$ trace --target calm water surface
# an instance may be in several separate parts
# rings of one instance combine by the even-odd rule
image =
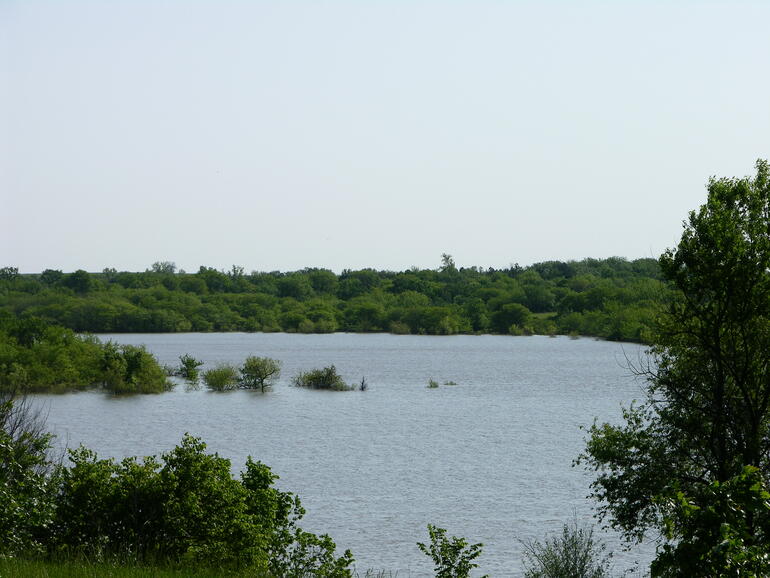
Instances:
[[[140,334],[100,336],[121,343],[144,344],[165,364],[177,365],[179,356],[188,353],[212,366],[220,362],[242,363],[247,355],[269,356],[283,361],[282,379],[270,393],[188,391],[182,384],[168,394],[122,397],[93,392],[37,397],[47,407],[49,427],[70,447],[83,443],[105,457],[158,454],[178,444],[185,431],[204,438],[209,449],[232,460],[234,471],[240,471],[248,455],[267,463],[280,477],[278,487],[299,494],[307,511],[303,528],[332,535],[339,547],[352,549],[359,570],[386,569],[405,577],[429,575],[432,565],[414,544],[427,539],[427,523],[447,528],[449,533],[485,544],[479,570],[495,576],[517,576],[522,572],[520,540],[542,538],[545,533],[559,531],[575,510],[580,519],[590,520],[593,504],[585,498],[591,477],[571,464],[584,446],[582,428],[594,420],[618,421],[621,405],[641,397],[643,385],[629,375],[626,358],[637,359],[639,346],[583,339],[489,336],[450,336],[243,334]],[[348,382],[358,382],[365,375],[370,388],[365,392],[319,392],[290,387],[290,380],[298,371],[322,367],[333,363]],[[615,554],[615,569],[630,567],[635,560],[649,561],[648,551]],[[427,389],[428,379],[458,384]]]

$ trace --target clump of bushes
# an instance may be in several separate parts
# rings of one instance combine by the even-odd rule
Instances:
[[[335,366],[331,365],[322,369],[316,369],[305,372],[301,372],[294,377],[292,381],[294,386],[316,389],[321,389],[337,391],[349,391],[354,389],[354,387],[346,384],[340,375],[338,374]]]
[[[29,555],[39,559],[88,559],[156,567],[181,565],[195,569],[208,569],[221,576],[239,570],[255,576],[324,576],[328,578],[350,578],[353,558],[348,550],[337,558],[332,538],[305,532],[297,525],[304,512],[298,497],[273,487],[278,477],[267,466],[249,458],[239,480],[232,476],[230,460],[205,452],[206,444],[199,439],[186,434],[180,445],[156,458],[99,459],[95,453],[82,446],[69,452],[70,466],[52,463],[47,456],[51,436],[42,432],[38,421],[25,405],[0,394],[0,542],[0,557]]]
[[[231,364],[223,363],[203,373],[203,380],[209,389],[217,391],[227,391],[239,388],[246,389],[259,389],[263,392],[274,384],[280,375],[280,361],[265,357],[248,356],[242,366],[238,368]]]
[[[103,345],[101,364],[102,375],[101,380],[103,387],[115,393],[158,393],[169,390],[173,386],[168,380],[165,372],[151,353],[146,350],[144,346],[118,345],[112,342],[108,342]]]
[[[427,387],[433,389],[433,388],[437,388],[439,387],[439,383],[435,380],[431,378],[430,377]]]

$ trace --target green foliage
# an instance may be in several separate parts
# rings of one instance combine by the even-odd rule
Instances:
[[[322,369],[316,369],[305,372],[301,372],[293,378],[292,382],[295,386],[316,389],[321,389],[339,391],[348,391],[354,389],[352,386],[347,385],[337,371],[335,366],[331,365]]]
[[[563,525],[561,535],[548,538],[543,542],[524,542],[525,552],[525,578],[604,578],[609,576],[611,555],[605,553],[606,546],[594,538],[592,527],[579,526],[576,516],[571,522]]]
[[[15,391],[21,389],[28,392],[37,391],[58,392],[100,386],[112,391],[123,393],[138,392],[142,393],[165,391],[170,385],[166,379],[165,373],[154,357],[141,347],[119,346],[113,343],[103,344],[93,337],[76,335],[71,330],[49,324],[37,318],[14,318],[0,316],[0,391]]]
[[[229,364],[224,363],[203,372],[203,381],[208,388],[215,391],[224,391],[237,389],[239,381],[239,372],[237,368]]]
[[[680,491],[674,494],[665,508],[666,512],[665,524],[670,542],[664,545],[652,567],[653,576],[770,576],[770,554],[767,547],[770,542],[770,493],[766,482],[758,468],[746,466],[740,474],[723,483],[714,480],[697,498],[690,498]]]
[[[594,424],[582,461],[598,475],[592,486],[594,496],[601,501],[601,514],[629,540],[640,541],[649,529],[668,537],[671,542],[659,548],[655,571],[663,575],[691,575],[690,568],[704,568],[696,574],[738,575],[735,568],[763,569],[770,552],[766,537],[758,541],[746,537],[765,536],[766,510],[761,506],[770,469],[770,455],[767,450],[770,433],[770,240],[770,169],[766,161],[758,161],[756,178],[710,180],[706,205],[691,213],[678,247],[665,253],[660,260],[661,271],[671,285],[671,297],[653,335],[652,359],[637,371],[647,378],[647,398],[642,405],[626,410],[621,425]]]
[[[470,575],[470,571],[479,566],[473,561],[482,554],[483,543],[469,545],[465,539],[456,537],[446,538],[446,530],[429,524],[427,527],[430,541],[429,546],[422,543],[417,543],[419,549],[433,559],[436,578],[466,578]]]
[[[108,341],[103,347],[102,356],[102,383],[105,388],[115,393],[159,393],[168,390],[171,386],[166,377],[165,373],[154,358],[143,346],[119,345]]]
[[[43,431],[42,420],[25,399],[16,399],[9,393],[0,393],[0,557],[39,553],[45,548],[41,530],[51,524],[54,508],[50,486],[48,454],[51,436]]]
[[[192,381],[197,381],[199,374],[199,367],[203,365],[202,361],[196,359],[188,354],[185,354],[179,357],[180,361],[180,365],[176,373],[183,378]]]
[[[265,357],[248,356],[240,370],[240,387],[248,389],[259,389],[264,392],[266,388],[270,388],[277,380],[280,375],[280,361]]]
[[[155,262],[148,271],[133,273],[106,268],[102,273],[75,272],[67,275],[51,268],[38,275],[20,275],[12,268],[0,279],[1,307],[16,316],[35,316],[80,332],[282,331],[310,333],[391,331],[397,333],[450,335],[460,333],[577,333],[622,340],[644,341],[665,293],[657,263],[649,258],[633,261],[617,258],[564,263],[555,261],[506,269],[457,268],[450,256],[443,256],[441,270],[377,271],[370,269],[344,272],[338,276],[325,269],[308,269],[292,272],[253,272],[247,275],[239,266],[225,272],[203,266],[194,275],[175,270],[173,262]],[[547,321],[537,315],[548,314]]]
[[[440,387],[439,386],[439,382],[431,378],[430,378],[428,382],[428,383],[427,387],[431,389]]]
[[[272,485],[277,478],[266,465],[249,459],[239,481],[231,476],[229,460],[205,452],[206,445],[199,439],[186,435],[181,444],[159,458],[128,458],[119,463],[100,459],[84,447],[70,451],[71,467],[62,469],[58,478],[58,504],[48,547],[57,553],[84,554],[96,559],[127,558],[140,562],[166,563],[229,569],[248,568],[259,575],[347,577],[351,575],[348,569],[353,560],[349,552],[335,558],[335,544],[327,535],[319,536],[302,531],[295,525],[304,513],[297,497],[276,490]]]

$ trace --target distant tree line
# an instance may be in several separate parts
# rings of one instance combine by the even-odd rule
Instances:
[[[194,274],[176,270],[174,263],[160,261],[144,272],[119,272],[111,268],[95,274],[80,270],[70,273],[48,269],[39,274],[21,274],[13,267],[0,268],[0,308],[17,317],[35,317],[81,332],[176,332],[241,331],[323,333],[342,331],[440,335],[485,333],[504,334],[578,334],[625,341],[645,341],[649,329],[667,294],[656,259],[627,260],[619,257],[566,262],[548,261],[525,267],[514,265],[505,269],[457,268],[449,255],[444,255],[439,269],[411,269],[406,271],[346,270],[339,275],[327,269],[307,269],[291,272],[250,272],[234,265],[229,272],[203,266]]]

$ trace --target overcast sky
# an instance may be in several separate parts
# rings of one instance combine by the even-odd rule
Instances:
[[[704,201],[708,177],[751,175],[756,158],[770,158],[770,2],[582,2],[400,1],[296,2],[0,0],[0,264],[35,273],[45,268],[143,270],[164,259],[192,272],[200,266],[288,271],[305,267],[402,269],[439,267],[442,252],[451,253],[459,266],[493,266],[608,256],[655,257],[678,241],[686,214]]]

